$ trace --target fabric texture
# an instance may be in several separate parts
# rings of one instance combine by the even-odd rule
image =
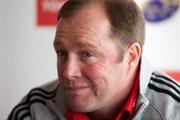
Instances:
[[[141,61],[140,74],[139,78],[140,80],[140,88],[139,93],[132,120],[179,120],[180,118],[180,84],[167,75],[163,73],[155,71],[152,71],[151,67],[147,63],[144,59],[144,57]],[[66,101],[58,81],[59,80],[55,80],[40,87],[32,89],[22,100],[19,104],[16,105],[9,115],[7,119],[8,120],[66,120],[65,117],[67,109]],[[85,117],[82,114],[81,118]]]

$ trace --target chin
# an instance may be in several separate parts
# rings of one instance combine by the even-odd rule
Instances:
[[[75,104],[71,103],[67,106],[73,111],[78,112],[91,112],[92,110],[92,108],[89,108],[91,107],[87,104],[83,103],[76,104],[78,103]]]

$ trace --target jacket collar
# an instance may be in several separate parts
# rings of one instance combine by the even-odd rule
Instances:
[[[141,58],[140,73],[140,94],[145,95],[148,85],[150,78],[151,78],[152,70],[151,66],[148,62],[144,55],[143,54]]]

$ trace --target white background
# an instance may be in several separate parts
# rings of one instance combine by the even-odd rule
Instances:
[[[53,44],[55,29],[55,27],[38,27],[36,24],[36,5],[35,0],[0,0],[0,65],[0,120],[5,120],[7,116],[11,110],[29,90],[36,86],[40,85],[56,78],[56,59],[55,54],[53,48]],[[180,17],[180,10],[169,19],[157,24],[151,23],[146,23],[146,36],[145,53],[147,57],[152,65],[165,70],[171,69],[172,70],[180,70],[180,23],[179,25]],[[140,6],[143,0],[136,0]]]

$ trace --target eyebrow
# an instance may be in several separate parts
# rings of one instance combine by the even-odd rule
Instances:
[[[87,43],[77,42],[76,42],[75,46],[78,48],[88,47],[96,49],[99,48],[95,45],[94,45],[91,43],[85,42]],[[55,39],[54,42],[54,47],[63,46],[64,46],[64,43],[62,41]]]

